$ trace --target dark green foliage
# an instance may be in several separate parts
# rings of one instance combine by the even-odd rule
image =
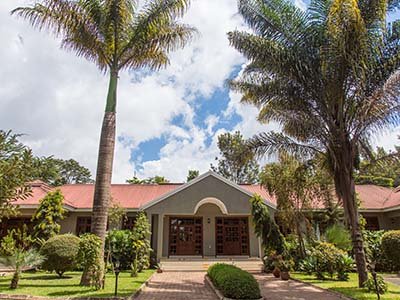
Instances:
[[[15,207],[10,203],[14,200],[21,199],[26,199],[31,193],[30,187],[27,183],[32,179],[33,163],[33,157],[30,149],[18,141],[19,136],[21,135],[13,134],[9,131],[7,132],[0,130],[0,223],[2,217],[6,217],[15,214]]]
[[[141,179],[135,176],[133,178],[129,179],[126,180],[127,183],[132,184],[162,184],[169,183],[169,180],[167,179],[163,176],[155,175],[157,176],[147,178],[145,179]]]
[[[255,231],[256,235],[261,238],[263,247],[267,250],[276,250],[278,254],[282,254],[285,250],[285,241],[283,236],[280,232],[278,227],[273,219],[271,218],[268,207],[264,202],[262,198],[258,195],[254,195],[250,200],[252,208],[251,209]]]
[[[35,158],[34,167],[35,165],[34,177],[43,181],[50,185],[55,186],[60,186],[66,184],[80,184],[93,183],[90,170],[85,167],[80,165],[76,160],[72,159],[67,160],[59,159],[51,157],[40,157]]]
[[[59,189],[48,193],[44,198],[40,200],[40,204],[31,220],[35,223],[34,230],[34,237],[39,239],[46,240],[50,238],[55,235],[59,234],[61,227],[59,223],[64,217],[65,213],[63,206],[64,197]]]
[[[77,236],[70,234],[66,234],[62,235],[58,235],[51,238],[44,243],[39,252],[45,257],[45,259],[42,265],[43,269],[51,272],[53,271],[57,273],[60,277],[67,271],[73,270],[76,266],[80,240]]]
[[[120,262],[120,270],[126,270],[130,269],[135,256],[135,252],[132,246],[133,242],[132,233],[130,230],[113,230],[108,232],[106,239],[106,245],[105,249],[106,251],[106,255],[108,258],[108,262],[112,264],[113,262],[118,261]]]
[[[102,279],[98,277],[98,274],[103,272],[101,269],[103,257],[101,255],[101,239],[95,235],[87,233],[80,237],[78,255],[77,259],[84,271],[82,275],[81,281],[81,285],[86,285],[88,284],[98,289],[101,287],[101,281]]]
[[[393,265],[393,266],[396,271],[400,271],[400,230],[392,230],[394,231],[389,231],[384,233],[382,237],[382,249],[386,258],[388,258]]]
[[[225,297],[233,299],[257,299],[261,298],[259,286],[253,275],[235,266],[226,264],[217,263],[209,267],[207,274],[213,283],[216,287]]]
[[[199,176],[199,170],[188,170],[187,181],[188,182],[195,178]]]
[[[337,248],[332,244],[324,242],[319,244],[313,249],[308,257],[300,263],[300,269],[305,272],[309,274],[314,273],[318,279],[324,279],[326,272],[332,279],[335,273],[336,273],[338,280],[348,280],[348,273],[352,271],[354,267],[354,260],[343,251]]]
[[[149,267],[150,261],[150,254],[152,250],[150,246],[149,238],[151,233],[150,229],[150,225],[146,215],[144,212],[140,212],[137,217],[135,221],[134,227],[132,231],[132,246],[134,250],[135,256],[132,262],[132,275],[134,276],[138,273],[136,272],[140,272],[144,269]]]
[[[259,166],[252,152],[247,151],[246,142],[240,132],[238,130],[232,134],[228,132],[218,136],[218,145],[221,157],[215,159],[218,161],[217,166],[211,165],[211,169],[215,172],[234,182],[241,184],[253,184],[259,182]]]
[[[343,227],[345,226],[338,224],[334,224],[325,231],[325,238],[327,242],[332,244],[336,246],[338,248],[345,251],[350,251],[352,248],[352,243],[350,234],[348,230]]]
[[[378,275],[377,274],[376,280],[376,284],[372,276],[369,276],[368,280],[367,280],[364,285],[366,289],[367,288],[369,292],[372,292],[382,294],[386,293],[388,288],[387,284],[384,280],[382,276]]]
[[[385,187],[393,187],[394,183],[394,180],[391,178],[375,176],[365,175],[358,175],[360,176],[356,176],[355,181],[356,184],[365,185],[363,184],[368,184],[377,185]]]

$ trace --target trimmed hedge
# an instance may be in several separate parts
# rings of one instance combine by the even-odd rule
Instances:
[[[386,258],[392,262],[393,263],[393,267],[398,271],[400,270],[400,230],[391,230],[393,231],[388,231],[383,234],[382,239],[382,249]]]
[[[49,271],[54,271],[61,277],[64,272],[72,270],[76,267],[76,263],[79,246],[80,239],[76,236],[71,234],[65,234],[63,235],[58,235],[51,238],[44,243],[40,251],[41,254],[45,256],[45,260],[42,266],[43,269]]]
[[[215,286],[225,297],[235,299],[257,299],[261,298],[260,289],[258,284],[253,275],[235,266],[221,263],[217,263],[209,267],[207,274]]]

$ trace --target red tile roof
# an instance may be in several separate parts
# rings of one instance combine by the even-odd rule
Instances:
[[[128,209],[137,209],[153,200],[158,198],[174,190],[184,184],[139,185],[131,184],[112,184],[111,190],[113,201]],[[356,190],[361,200],[361,208],[366,209],[383,209],[397,207],[400,209],[400,189],[394,190],[388,188],[372,185],[357,185]],[[91,209],[94,192],[94,184],[71,184],[59,187],[64,196],[64,203],[72,208],[83,209]],[[32,196],[25,200],[19,200],[15,204],[24,205],[37,205],[42,198],[52,189],[44,183],[39,181],[36,181],[31,184],[32,188]],[[241,185],[242,188],[252,194],[257,193],[266,200],[276,205],[276,201],[275,197],[271,196],[266,189],[259,185]]]

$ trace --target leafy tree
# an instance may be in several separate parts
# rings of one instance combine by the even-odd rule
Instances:
[[[400,45],[398,35],[391,34],[386,25],[387,12],[399,6],[399,1],[311,0],[308,10],[304,12],[288,0],[239,0],[239,12],[253,31],[233,31],[228,34],[231,45],[250,60],[239,78],[231,83],[233,89],[243,94],[242,101],[253,104],[260,109],[258,120],[264,123],[275,121],[282,127],[282,133],[271,132],[258,134],[248,143],[257,155],[272,154],[281,148],[305,157],[319,153],[325,156],[327,165],[334,178],[336,192],[344,207],[345,219],[351,233],[360,286],[368,279],[363,242],[355,196],[354,171],[357,166],[358,158],[369,138],[384,128],[396,126],[400,122],[399,113],[400,71]]]
[[[267,164],[262,171],[260,176],[261,184],[265,186],[268,191],[276,197],[278,210],[276,214],[282,227],[286,230],[293,231],[298,236],[299,252],[299,257],[304,258],[306,254],[305,251],[304,238],[309,232],[309,217],[307,213],[317,201],[323,203],[326,201],[325,197],[331,197],[331,187],[330,180],[318,175],[324,170],[319,170],[316,165],[311,162],[302,162],[283,151],[279,155],[279,162]]]
[[[360,165],[355,178],[357,184],[373,184],[390,187],[396,187],[400,185],[400,146],[396,146],[394,151],[387,151],[382,147],[377,147],[376,151],[370,151],[369,155],[365,155],[361,161]]]
[[[58,186],[66,184],[82,184],[91,183],[95,182],[91,178],[91,174],[90,170],[85,167],[80,165],[76,160],[72,159],[67,160],[52,158],[54,157],[43,157],[39,158],[35,158],[35,164],[34,162],[35,170],[34,175],[35,179],[39,179],[53,186]]]
[[[178,48],[183,48],[192,37],[195,31],[192,27],[179,23],[177,19],[183,16],[189,4],[189,0],[155,0],[145,3],[140,10],[137,1],[127,0],[112,0],[108,1],[94,0],[43,0],[26,7],[15,8],[11,13],[28,20],[33,27],[40,29],[49,29],[57,36],[62,38],[62,48],[75,52],[77,56],[83,57],[96,64],[103,73],[108,73],[110,77],[104,117],[101,131],[93,205],[92,232],[100,237],[103,252],[106,232],[108,205],[110,194],[113,159],[114,161],[117,90],[119,74],[122,70],[139,70],[144,69],[157,70],[169,63],[168,54]],[[101,278],[103,273],[98,273]]]
[[[199,176],[199,170],[188,170],[187,181],[188,182],[194,179]]]
[[[240,184],[250,184],[258,182],[259,166],[252,153],[247,151],[246,150],[246,142],[240,132],[236,130],[233,134],[229,133],[225,133],[218,136],[218,146],[221,154],[221,158],[216,157],[217,166],[211,165],[212,170],[230,180]]]
[[[20,135],[14,134],[10,131],[6,132],[0,130],[0,221],[3,217],[7,217],[16,213],[15,208],[11,203],[16,200],[21,199],[25,199],[31,195],[31,190],[28,183],[32,179],[33,163],[33,156],[30,149],[18,141]]]
[[[64,198],[60,190],[58,188],[57,190],[50,192],[42,199],[41,199],[38,207],[32,219],[35,224],[33,231],[34,231],[33,236],[38,239],[47,240],[55,235],[59,234],[61,227],[59,223],[64,217],[66,212],[63,207]]]
[[[132,266],[132,276],[136,276],[138,272],[149,266],[150,253],[151,251],[149,237],[151,233],[150,229],[150,225],[146,215],[144,212],[140,212],[137,217],[132,231],[132,246],[135,252],[135,257]]]
[[[271,218],[268,207],[267,206],[259,195],[255,195],[250,199],[251,205],[251,211],[256,235],[261,239],[263,247],[266,251],[271,250],[275,250],[279,254],[283,254],[285,250],[285,241],[283,236],[280,232],[278,227],[273,218]]]
[[[126,182],[130,184],[160,184],[169,183],[169,180],[167,179],[163,176],[155,175],[157,176],[147,178],[145,179],[139,179],[139,178],[135,176],[131,179],[127,179]]]

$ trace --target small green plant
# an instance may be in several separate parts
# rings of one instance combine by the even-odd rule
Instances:
[[[96,288],[96,289],[100,289],[102,285],[102,281],[97,274],[102,273],[102,262],[103,258],[101,255],[101,239],[93,234],[88,233],[81,236],[80,238],[78,254],[78,261],[83,269],[83,273],[81,278],[80,285],[87,286],[92,286]]]
[[[0,257],[0,264],[10,267],[15,270],[10,284],[10,289],[16,289],[18,286],[20,275],[25,268],[33,268],[39,266],[43,262],[43,258],[35,249],[31,248],[32,244],[32,239],[27,233],[27,228],[25,224],[22,229],[12,230],[8,233],[6,240],[3,240],[2,247],[1,247],[6,255]]]
[[[212,282],[216,287],[225,297],[233,299],[257,299],[261,298],[259,286],[253,275],[235,266],[226,264],[217,263],[209,267],[207,274]]]
[[[337,255],[336,262],[337,279],[341,281],[345,281],[349,280],[349,272],[350,272],[354,269],[354,265],[355,263],[353,258],[346,254],[339,254],[341,255]]]
[[[40,251],[40,252],[45,258],[42,268],[48,271],[54,271],[61,277],[67,271],[73,270],[76,266],[80,240],[77,236],[70,234],[66,234],[64,235],[58,235],[51,238],[44,243]]]
[[[59,189],[48,193],[44,198],[40,200],[40,204],[31,220],[35,223],[33,231],[33,236],[36,238],[46,240],[58,234],[59,234],[61,227],[59,223],[64,217],[65,213],[63,206],[64,197]]]
[[[134,250],[132,246],[132,232],[129,230],[113,230],[108,232],[106,239],[106,248],[105,246],[107,261],[110,269],[113,269],[113,262],[119,261],[121,270],[127,270],[129,269],[134,258]]]
[[[378,294],[380,295],[385,293],[388,289],[387,284],[384,280],[382,276],[378,275],[376,275],[376,283],[372,276],[369,276],[369,278],[364,284],[364,285],[368,290],[369,292],[373,292]]]

